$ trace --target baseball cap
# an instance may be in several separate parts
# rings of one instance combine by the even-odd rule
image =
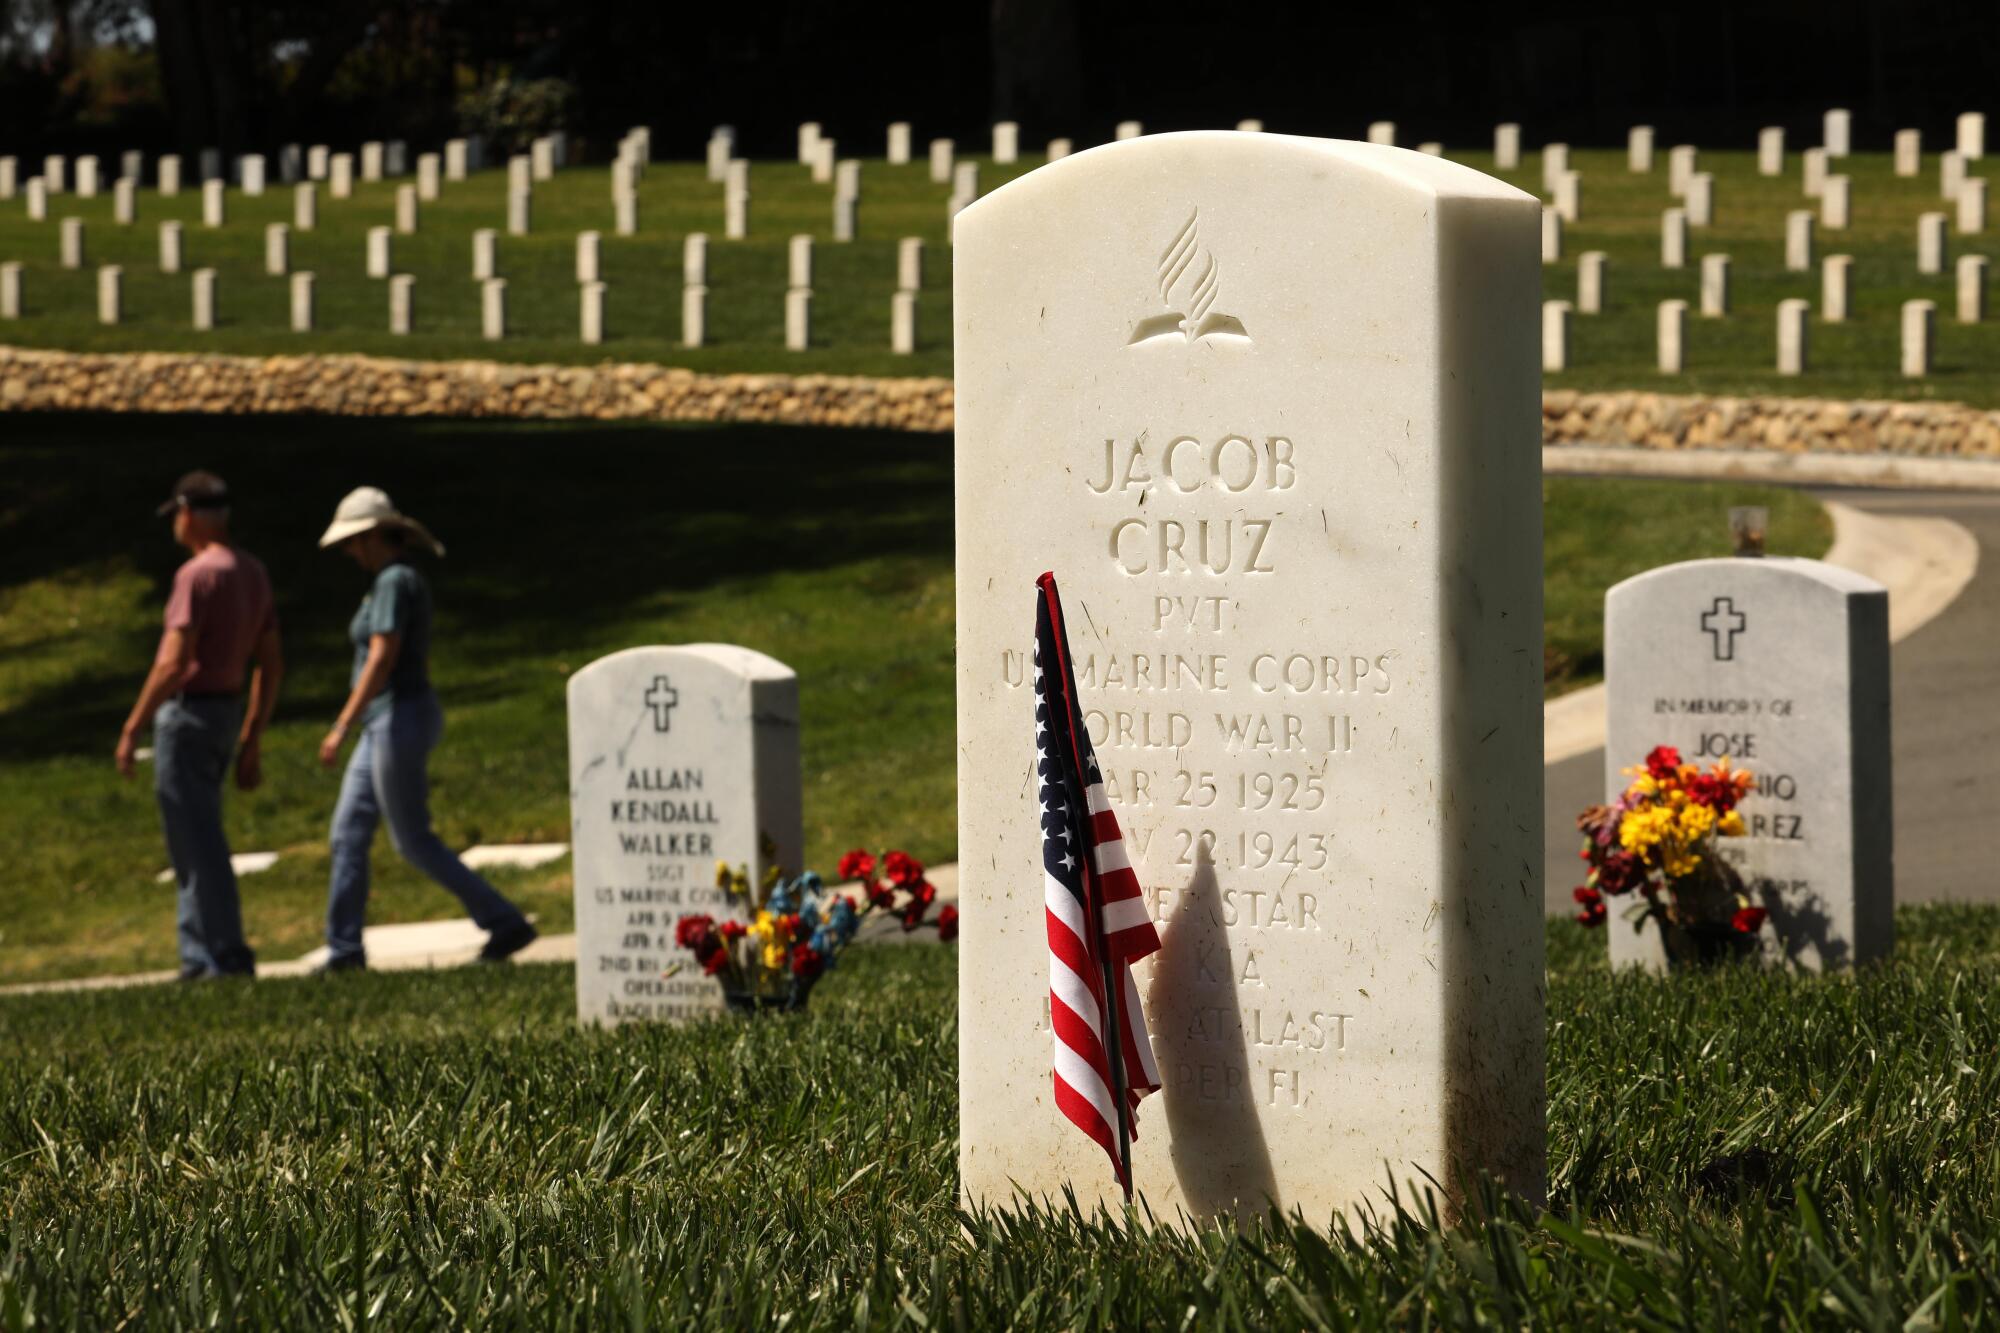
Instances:
[[[229,507],[229,495],[226,483],[216,474],[202,469],[185,474],[174,486],[169,499],[155,510],[158,515],[165,516],[180,508],[213,510]]]

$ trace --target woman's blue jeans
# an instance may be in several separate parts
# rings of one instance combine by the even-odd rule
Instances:
[[[334,960],[364,959],[363,930],[370,879],[370,849],[377,826],[386,819],[393,845],[408,862],[458,898],[476,925],[490,932],[525,922],[520,910],[460,860],[433,831],[428,806],[427,760],[443,732],[443,715],[434,691],[394,700],[388,711],[366,724],[347,767],[332,822],[327,941]]]

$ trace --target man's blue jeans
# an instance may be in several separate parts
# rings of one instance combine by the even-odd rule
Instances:
[[[240,716],[240,703],[233,699],[180,699],[167,701],[154,718],[154,759],[156,795],[177,885],[179,951],[185,969],[206,974],[254,974],[254,955],[244,942],[237,884],[222,820],[222,791],[232,758]]]
[[[427,756],[442,736],[443,715],[434,691],[394,700],[389,710],[366,725],[346,769],[331,828],[331,867],[327,927],[328,946],[333,960],[364,960],[363,930],[370,879],[370,849],[377,826],[386,818],[394,846],[407,861],[457,897],[477,926],[490,932],[526,922],[520,911],[446,846],[432,828],[428,806]]]

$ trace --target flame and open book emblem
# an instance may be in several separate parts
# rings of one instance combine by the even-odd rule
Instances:
[[[1158,260],[1157,271],[1160,295],[1167,312],[1142,318],[1133,328],[1128,346],[1172,338],[1190,344],[1206,339],[1249,339],[1239,318],[1214,311],[1220,269],[1214,256],[1202,242],[1198,228],[1198,209],[1194,209]]]

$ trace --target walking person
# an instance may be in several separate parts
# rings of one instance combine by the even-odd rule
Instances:
[[[346,495],[319,545],[340,549],[372,577],[370,587],[349,627],[354,649],[350,696],[319,748],[321,764],[334,767],[343,743],[358,729],[332,820],[326,972],[365,968],[363,929],[370,878],[370,848],[377,826],[386,819],[394,846],[408,862],[456,896],[488,938],[479,957],[486,962],[503,962],[535,939],[538,933],[518,909],[451,851],[433,831],[428,804],[427,758],[442,736],[443,714],[427,673],[434,622],[429,584],[409,559],[418,550],[442,557],[443,548],[421,524],[397,511],[386,492],[363,486]]]
[[[240,790],[253,791],[261,781],[261,738],[273,711],[284,666],[270,580],[263,565],[229,538],[230,496],[222,478],[199,470],[182,477],[157,513],[172,516],[173,539],[191,554],[175,573],[156,658],[114,749],[115,767],[127,779],[134,775],[138,737],[152,723],[156,795],[176,885],[181,980],[254,975],[255,956],[244,940],[237,881],[222,820],[223,785],[235,750],[235,778]],[[250,678],[248,707],[240,702],[246,675]]]

